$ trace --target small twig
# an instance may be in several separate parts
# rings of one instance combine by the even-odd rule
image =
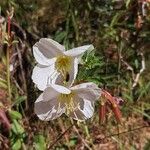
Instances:
[[[150,126],[144,125],[146,126],[143,126],[129,130],[118,133],[113,134],[106,136],[103,138],[96,139],[94,143],[98,144],[99,143],[100,143],[104,140],[108,138],[110,138],[114,136],[117,136],[122,134],[129,133],[133,131],[139,130],[145,128],[150,127]]]
[[[14,77],[12,77],[13,79],[13,81],[18,89],[21,93],[22,94],[24,94],[24,92],[21,88],[18,83]]]
[[[24,71],[22,62],[23,62],[21,53],[19,49],[18,45],[16,45],[16,48],[19,60],[20,70],[21,68],[21,74],[23,81],[24,85],[23,83],[23,88],[26,93],[27,89],[27,88],[25,76],[25,72]],[[26,103],[26,110],[28,108],[28,104],[26,99],[25,105]],[[22,41],[20,39],[19,42],[23,45]]]
[[[141,64],[141,68],[138,74],[136,74],[136,77],[135,77],[133,85],[132,86],[132,90],[135,86],[136,87],[137,84],[139,80],[139,78],[142,73],[145,69],[145,59],[143,53],[140,53],[142,59]]]
[[[0,141],[2,142],[3,146],[3,148],[8,149],[9,149],[9,147],[8,143],[5,142],[5,141],[7,138],[0,133]],[[0,147],[1,149],[1,144]]]
[[[61,118],[59,118],[58,122],[60,127],[63,133],[64,131],[65,133],[65,128],[63,124],[63,122]],[[64,136],[67,143],[69,143],[69,139],[66,133]]]
[[[11,19],[9,15],[8,16],[8,27],[7,31],[8,35],[8,43],[6,51],[6,63],[7,77],[7,82],[8,96],[9,101],[11,101],[11,88],[10,81],[11,83],[10,74],[10,52],[11,48],[10,50],[11,40],[10,25]]]
[[[54,145],[68,132],[74,125],[75,124],[71,124],[70,127],[69,127],[59,136],[58,137],[48,148],[48,150],[51,150]]]
[[[27,39],[25,31],[22,29],[20,25],[13,21],[12,20],[11,24],[16,27],[19,31],[20,32],[22,33],[23,39],[24,40],[26,40]]]
[[[73,125],[73,127],[75,131],[78,135],[79,137],[82,141],[85,146],[90,150],[92,150],[91,146],[90,148],[89,146],[85,140],[86,139],[83,139],[78,130],[75,125],[74,127]]]
[[[17,56],[18,54],[16,53],[18,52],[14,53],[10,56],[10,63],[13,59],[13,58]]]
[[[135,76],[133,67],[125,61],[124,60],[122,56],[120,56],[120,58],[122,62],[127,68],[127,70],[130,70],[132,74],[132,78],[134,81],[134,76]]]
[[[123,59],[122,54],[120,57],[121,60],[124,65],[127,66],[127,70],[130,70],[132,74],[133,84],[132,85],[132,89],[133,89],[137,86],[140,76],[145,69],[145,59],[143,53],[142,52],[138,55],[141,55],[142,60],[141,61],[141,67],[140,71],[136,74],[135,73],[133,67],[125,61]]]
[[[142,4],[141,9],[142,7],[142,15],[145,16],[146,16],[147,12],[146,14],[146,10],[147,2],[143,1]]]
[[[89,146],[86,141],[82,138],[82,136],[79,134],[78,129],[75,127],[75,124],[73,123],[71,124],[71,126],[65,130],[60,136],[58,136],[58,138],[48,147],[48,150],[52,149],[53,146],[73,127],[73,128],[75,131],[78,134],[79,137],[87,148],[90,150],[93,150]],[[73,122],[73,121],[72,121]]]
[[[77,127],[76,129],[75,124],[70,124],[72,125],[68,128],[59,136],[58,137],[48,148],[48,150],[52,149],[52,148],[65,134],[73,127],[75,131],[78,135],[79,137],[85,145],[89,150],[92,150],[88,145],[84,139],[83,139],[79,133]],[[125,131],[118,133],[113,134],[106,136],[103,138],[96,139],[93,143],[93,144],[97,144],[102,142],[104,140],[108,138],[110,138],[114,136],[118,136],[122,134],[128,133],[138,130],[145,128],[150,127],[150,126],[146,125],[145,126],[137,127],[139,128],[134,128],[130,130]]]

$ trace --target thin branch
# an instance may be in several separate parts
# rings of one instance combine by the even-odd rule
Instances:
[[[18,56],[19,64],[21,72],[21,74],[23,82],[23,88],[25,93],[27,90],[27,85],[25,77],[25,73],[23,67],[23,66],[22,62],[23,64],[22,55],[19,49],[18,45],[17,43],[16,48]],[[21,42],[22,48],[25,48],[25,46],[22,42],[21,40],[19,40],[20,44]],[[26,109],[28,109],[28,105],[27,100],[25,101]]]
[[[71,124],[70,127],[68,127],[62,134],[61,133],[59,137],[58,135],[58,137],[48,148],[48,150],[51,150],[54,145],[68,132],[74,125],[75,124]]]
[[[90,150],[92,150],[90,146],[89,148],[89,145],[87,143],[82,137],[79,133],[77,128],[76,128],[74,123],[73,122],[69,128],[68,128],[59,136],[58,137],[48,148],[48,150],[52,149],[55,144],[66,134],[69,130],[73,128],[78,135],[79,137],[87,148]]]
[[[132,74],[133,84],[132,85],[132,89],[134,89],[137,85],[139,81],[140,76],[143,72],[145,69],[145,59],[143,53],[142,52],[138,55],[141,55],[142,60],[141,61],[141,67],[140,71],[136,74],[135,73],[133,67],[125,61],[124,60],[121,54],[120,53],[120,58],[122,62],[127,68],[127,70],[130,70]]]
[[[137,127],[139,128],[134,128],[130,130],[125,131],[118,133],[113,134],[106,136],[103,138],[96,139],[94,143],[96,144],[100,143],[104,140],[108,138],[110,138],[114,136],[117,136],[123,134],[132,132],[138,130],[145,128],[150,127],[150,126],[146,125],[145,126]]]
[[[133,67],[125,61],[124,60],[122,56],[120,56],[120,58],[122,62],[127,68],[127,70],[130,70],[132,74],[132,78],[134,81],[134,76],[135,76]]]
[[[85,146],[86,147],[90,150],[92,150],[91,146],[90,148],[89,146],[85,140],[84,137],[83,139],[79,132],[77,128],[75,127],[77,126],[73,126],[73,127],[75,131],[78,135],[81,140]]]
[[[79,137],[87,148],[90,150],[92,149],[88,146],[87,142],[82,138],[82,137],[79,133],[77,127],[76,129],[75,124],[71,124],[70,127],[69,127],[55,140],[48,148],[48,150],[52,149],[55,144],[73,127],[75,131],[78,135]],[[125,131],[113,134],[106,136],[103,138],[95,139],[95,142],[94,140],[93,144],[97,144],[102,142],[104,140],[108,138],[110,138],[114,136],[119,136],[119,135],[128,133],[138,130],[145,128],[146,128],[150,127],[149,125],[144,125],[146,126],[137,127],[139,128],[134,128],[130,130]]]
[[[145,69],[145,59],[143,53],[140,53],[142,59],[141,64],[141,68],[138,74],[136,74],[136,78],[135,76],[134,82],[132,86],[132,90],[135,86],[136,88],[137,83],[138,83],[140,76]]]
[[[22,95],[24,94],[24,92],[21,87],[20,87],[18,83],[14,77],[12,77],[14,83]]]

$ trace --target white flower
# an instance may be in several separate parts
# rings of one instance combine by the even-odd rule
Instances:
[[[62,115],[64,113],[70,117],[74,118],[73,119],[81,121],[92,117],[94,110],[94,102],[99,98],[101,94],[101,90],[97,87],[97,85],[91,82],[87,82],[89,83],[83,83],[78,85],[72,86],[74,87],[67,88],[63,86],[54,84],[50,84],[48,88],[45,89],[43,93],[39,96],[35,103],[35,112],[39,118],[40,119],[44,121],[47,121],[55,119]]]
[[[65,86],[72,85],[73,82],[76,77],[78,70],[78,66],[79,60],[85,51],[94,49],[93,45],[87,45],[71,49],[67,51],[65,51],[65,47],[61,45],[52,39],[43,38],[33,46],[33,53],[35,58],[38,63],[33,70],[32,77],[33,81],[41,91],[45,91],[44,90],[47,86],[49,83],[64,84],[64,81],[66,81]]]

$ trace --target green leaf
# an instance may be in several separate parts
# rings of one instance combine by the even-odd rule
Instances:
[[[15,40],[11,43],[14,44],[20,43],[18,42],[20,41]]]
[[[11,110],[10,112],[9,110],[9,114],[12,120],[13,119],[17,119],[15,120],[19,119],[22,119],[22,116],[19,112]]]
[[[120,18],[120,13],[116,13],[116,14],[113,18],[110,25],[112,28],[118,21],[119,16]]]
[[[61,43],[66,36],[68,34],[64,31],[58,32],[60,31],[56,32],[55,39],[56,41],[60,43],[60,41]]]
[[[6,89],[7,89],[7,84],[6,80],[5,80],[1,78],[0,79],[0,87]]]
[[[43,136],[44,135],[36,135],[34,138],[34,145],[36,150],[46,150],[46,146],[45,139]]]
[[[149,119],[150,119],[150,116],[146,113],[140,109],[134,108],[133,109],[133,110],[141,114]]]
[[[9,45],[8,41],[5,40],[4,43],[5,44]]]
[[[7,81],[2,78],[0,78],[0,82],[2,82],[6,84],[7,84]]]
[[[21,148],[21,140],[19,139],[17,139],[14,144],[13,144],[11,149],[14,150],[20,150]]]
[[[126,0],[126,8],[128,8],[131,0]]]
[[[0,88],[7,89],[7,85],[4,83],[0,81]]]
[[[135,59],[135,66],[137,70],[139,66],[139,65],[138,61],[139,60]]]
[[[24,101],[25,101],[27,97],[25,96],[19,96],[13,104],[12,103],[13,106],[19,104]]]
[[[25,133],[24,132],[24,128],[19,124],[17,120],[14,119],[13,122],[12,127],[12,131],[17,135]]]
[[[77,143],[77,138],[73,138],[69,141],[68,146],[70,146],[71,147],[76,145]]]

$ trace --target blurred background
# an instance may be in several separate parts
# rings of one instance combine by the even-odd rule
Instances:
[[[64,150],[87,150],[150,150],[150,80],[150,0],[55,0],[0,0],[0,107],[2,111],[0,115],[0,150],[8,149],[17,150],[45,150],[49,149]],[[31,79],[32,70],[35,65],[35,61],[32,51],[32,47],[41,37],[46,37],[51,38],[64,45],[67,49],[91,43],[96,47],[94,51],[83,56],[83,64],[79,66],[79,72],[76,83],[88,81],[94,82],[102,88],[108,90],[112,95],[123,98],[123,104],[120,108],[122,113],[122,124],[118,124],[112,111],[107,114],[106,121],[103,125],[99,123],[99,110],[100,104],[97,102],[94,115],[91,119],[81,123],[72,120],[64,115],[56,120],[47,122],[43,122],[38,119],[34,113],[34,102],[40,93],[33,83]],[[9,124],[10,121],[12,128],[8,132]]]

